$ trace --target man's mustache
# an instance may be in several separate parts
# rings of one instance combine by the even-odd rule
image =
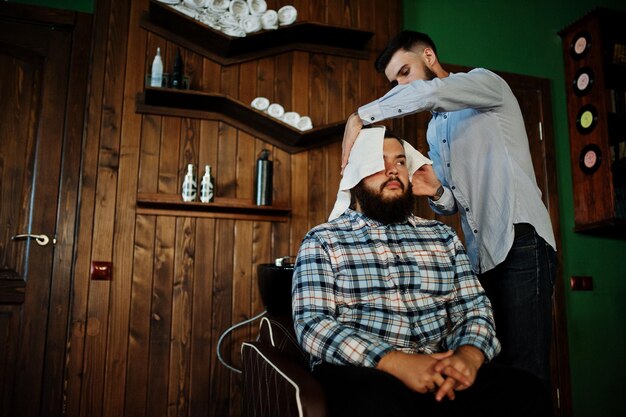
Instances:
[[[393,181],[397,181],[400,185],[401,190],[403,190],[404,192],[405,186],[402,181],[397,178],[398,177],[391,177],[381,185],[380,189],[381,191],[387,186],[389,182]]]

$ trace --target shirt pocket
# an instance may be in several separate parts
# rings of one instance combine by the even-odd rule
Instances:
[[[433,301],[446,301],[450,299],[454,296],[455,288],[455,266],[454,259],[449,256],[447,252],[441,251],[434,250],[430,251],[418,251],[414,252],[414,258],[419,272],[420,282],[420,293],[426,298],[430,297],[434,299]]]

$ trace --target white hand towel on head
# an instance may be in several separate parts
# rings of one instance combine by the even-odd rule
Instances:
[[[349,207],[351,198],[351,194],[350,190],[359,183],[362,179],[385,169],[383,154],[383,146],[385,135],[386,126],[377,126],[369,128],[365,128],[361,130],[351,150],[348,161],[341,179],[336,201],[332,211],[329,217],[330,221],[342,215]],[[405,153],[407,160],[407,166],[409,174],[409,182],[415,171],[425,164],[432,164],[432,161],[424,156],[406,141],[402,140]]]

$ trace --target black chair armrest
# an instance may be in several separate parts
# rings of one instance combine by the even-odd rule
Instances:
[[[243,368],[243,415],[251,417],[326,417],[326,404],[324,394],[320,385],[310,372],[293,358],[284,354],[274,347],[264,342],[243,342],[241,349]]]

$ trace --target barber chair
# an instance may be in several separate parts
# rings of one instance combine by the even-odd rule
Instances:
[[[293,264],[283,264],[279,258],[274,264],[260,264],[257,269],[260,294],[267,312],[260,322],[258,340],[250,342],[244,342],[241,347],[242,361],[243,396],[242,412],[245,417],[326,417],[326,403],[321,386],[313,377],[309,369],[308,355],[300,349],[295,336],[291,311],[291,282],[293,271]]]

